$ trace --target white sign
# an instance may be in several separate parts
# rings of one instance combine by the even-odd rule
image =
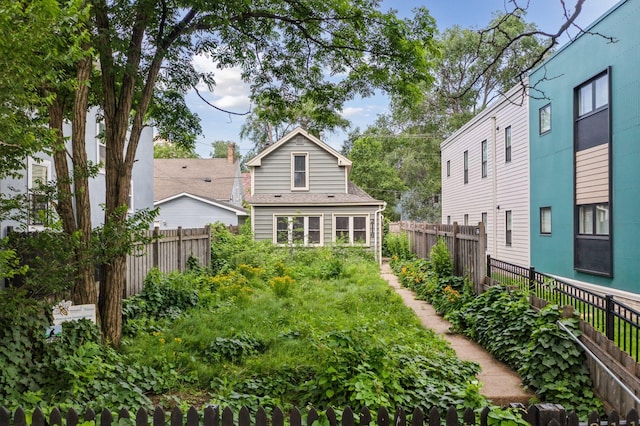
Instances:
[[[62,332],[62,322],[75,321],[82,319],[87,319],[96,324],[96,319],[95,304],[73,305],[71,301],[67,301],[63,300],[53,307],[53,326],[46,329],[46,337],[52,337],[58,335]]]

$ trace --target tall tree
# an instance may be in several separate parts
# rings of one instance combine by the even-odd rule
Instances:
[[[99,306],[104,337],[116,347],[120,342],[122,322],[121,309],[126,263],[126,252],[117,248],[108,236],[126,235],[125,207],[129,195],[131,174],[141,133],[158,88],[182,94],[201,79],[215,89],[215,74],[199,75],[191,65],[192,54],[206,53],[220,68],[238,66],[243,70],[243,77],[251,82],[254,98],[269,99],[270,112],[275,116],[287,116],[294,106],[311,102],[318,116],[329,116],[355,94],[371,95],[376,88],[417,101],[422,94],[417,85],[429,79],[429,59],[437,49],[432,38],[433,21],[425,10],[420,10],[412,21],[400,20],[394,14],[378,11],[378,1],[306,0],[302,1],[274,0],[263,2],[138,0],[126,1],[87,0],[91,6],[91,52],[95,52],[95,59],[77,64],[78,73],[88,62],[100,76],[92,86],[105,118],[106,172],[105,224],[102,241],[106,251],[112,254],[105,265],[104,278],[101,282]]]
[[[154,158],[199,158],[199,155],[192,149],[183,145],[176,144],[168,141],[158,140],[154,140]]]

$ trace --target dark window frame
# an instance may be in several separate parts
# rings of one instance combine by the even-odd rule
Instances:
[[[508,246],[512,246],[512,212],[511,210],[507,210],[506,212],[505,210],[505,245]]]
[[[468,177],[469,176],[468,171],[469,170],[468,167],[469,162],[468,159],[468,151],[464,151],[463,158],[464,156],[464,184],[467,184],[469,180]]]
[[[486,178],[488,174],[488,147],[487,140],[483,140],[481,143],[481,176],[482,178]]]
[[[551,102],[539,108],[539,134],[542,135],[546,134],[550,132],[552,128],[551,106]],[[547,126],[543,128],[543,112],[545,111],[549,111],[545,114],[548,116],[548,126]]]
[[[551,235],[552,233],[552,210],[551,206],[543,206],[545,207],[540,207],[540,234],[543,235]],[[546,212],[544,211],[548,211],[549,215],[549,230],[543,229],[543,212]]]
[[[511,145],[512,142],[511,137],[511,126],[507,126],[505,129],[505,163],[508,163],[512,161],[511,156],[512,152]]]

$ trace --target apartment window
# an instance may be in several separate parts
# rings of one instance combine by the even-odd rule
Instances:
[[[511,246],[512,244],[512,211],[506,211],[505,214],[505,242],[507,246]]]
[[[446,176],[449,177],[451,173],[451,167],[450,160],[447,160],[446,167]]]
[[[104,118],[97,116],[96,121],[96,161],[100,166],[100,172],[104,173],[105,169],[104,169],[106,161],[106,142],[105,144],[106,136],[106,130]]]
[[[505,128],[505,163],[511,162],[511,126],[509,126]]]
[[[547,235],[551,234],[551,207],[540,207],[540,233]]]
[[[541,135],[550,131],[551,129],[551,104],[548,104],[539,109],[539,134]]]
[[[488,159],[487,146],[487,142],[485,139],[481,144],[481,151],[482,159],[481,172],[482,178],[486,178],[487,176],[487,167]]]
[[[344,216],[334,215],[334,237],[336,241],[342,241],[349,244],[361,244],[368,245],[368,216]]]
[[[574,136],[574,159],[575,163],[574,180],[575,209],[574,218],[574,268],[579,271],[612,277],[613,269],[613,248],[610,228],[612,207],[611,202],[611,154],[612,146],[610,112],[609,108],[611,95],[609,85],[611,74],[609,68],[574,88],[574,109],[575,113]]]
[[[292,190],[304,190],[308,189],[308,153],[292,153]]]
[[[600,109],[608,105],[609,92],[608,87],[608,74],[605,73],[578,88],[578,116],[580,117]]]
[[[47,218],[49,210],[48,199],[43,188],[51,179],[51,162],[46,160],[37,161],[29,157],[28,162],[28,195],[29,199],[28,220],[29,225],[43,225]]]
[[[321,216],[275,216],[276,227],[275,244],[282,244],[316,245],[321,244],[321,234],[320,230]]]
[[[464,183],[467,184],[468,182],[468,151],[465,151],[464,154]]]
[[[464,214],[464,225],[467,226],[469,225],[469,216],[468,214]]]
[[[578,213],[578,233],[581,235],[609,235],[609,205],[608,204],[596,204],[579,206]]]

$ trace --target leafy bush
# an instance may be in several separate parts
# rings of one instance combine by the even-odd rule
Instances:
[[[182,274],[176,273],[164,274],[154,267],[145,278],[143,290],[139,294],[131,296],[123,301],[123,313],[124,321],[141,317],[162,318],[175,318],[187,309],[197,306],[199,301],[198,285],[193,284],[198,275],[191,273]]]
[[[386,233],[384,237],[384,243],[383,245],[384,251],[383,255],[396,260],[410,260],[415,258],[410,246],[408,236],[406,233]]]
[[[601,403],[594,396],[589,375],[584,364],[584,356],[579,346],[558,328],[556,323],[559,319],[558,306],[549,306],[538,313],[532,309],[525,294],[517,292],[510,292],[499,286],[495,286],[476,296],[467,280],[451,275],[453,269],[446,245],[441,239],[432,249],[430,261],[421,260],[398,262],[396,267],[402,285],[414,290],[418,296],[430,302],[438,312],[446,316],[452,323],[452,329],[466,335],[480,344],[498,359],[505,362],[520,373],[525,384],[535,390],[538,397],[543,400],[564,405],[569,410],[574,410],[581,415],[586,415],[592,409],[601,407]],[[575,329],[578,320],[571,319],[565,321]],[[498,413],[502,416],[512,417],[509,413]]]

